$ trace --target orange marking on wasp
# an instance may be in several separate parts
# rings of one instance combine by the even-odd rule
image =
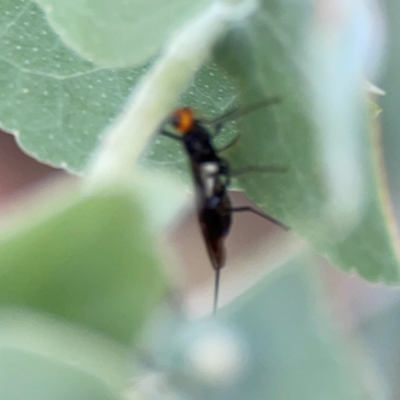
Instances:
[[[182,135],[187,133],[193,129],[195,122],[194,114],[192,109],[188,107],[184,107],[175,111],[174,116],[174,125],[177,131]]]

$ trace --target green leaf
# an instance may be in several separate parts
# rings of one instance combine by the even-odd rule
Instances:
[[[357,37],[352,29],[358,22],[357,8],[350,16],[347,29],[319,21],[316,14],[312,35],[309,31],[309,9],[301,2],[293,6],[290,13],[280,1],[264,1],[261,8],[242,29],[235,29],[221,45],[216,54],[220,64],[229,71],[239,87],[240,103],[244,106],[272,96],[281,96],[281,103],[254,113],[239,120],[241,139],[228,156],[233,167],[239,168],[252,165],[288,167],[287,173],[278,174],[255,174],[237,177],[239,184],[250,198],[266,212],[281,221],[313,245],[317,250],[344,270],[358,273],[370,281],[399,282],[399,260],[391,230],[385,189],[376,160],[377,144],[371,133],[372,127],[367,118],[366,103],[359,93],[364,89],[360,80],[363,57],[358,48],[360,38],[368,34],[362,30]],[[336,29],[335,34],[338,38],[334,47],[331,40],[332,29]],[[346,69],[338,67],[346,63]]]
[[[366,318],[360,323],[359,327],[364,343],[369,353],[375,362],[380,373],[381,378],[384,382],[388,392],[388,398],[393,399],[399,398],[400,392],[400,385],[398,379],[400,368],[398,355],[400,350],[399,330],[400,328],[400,302],[396,301],[388,306],[384,307]]]
[[[139,65],[145,63],[161,49],[166,39],[174,33],[176,29],[193,17],[208,5],[211,0],[199,0],[188,2],[184,0],[148,0],[144,2],[140,0],[125,1],[121,0],[74,0],[65,2],[52,0],[35,0],[43,8],[52,27],[68,45],[88,60],[110,67],[123,67]]]
[[[0,126],[5,130],[15,134],[20,145],[24,151],[43,162],[75,172],[83,171],[98,144],[100,135],[116,114],[120,111],[132,88],[146,68],[106,69],[84,60],[65,46],[49,26],[40,8],[33,1],[11,0],[1,0],[0,5],[0,33],[2,37],[0,44]],[[214,67],[202,69],[193,85],[182,100],[208,112],[219,112],[227,106],[236,95],[229,80]],[[165,164],[182,174],[182,166],[185,162],[185,158],[180,149],[173,148],[173,153],[166,152],[167,146],[162,141],[147,152],[149,158],[164,166]],[[177,158],[181,161],[178,165],[174,164]]]
[[[282,103],[239,120],[241,137],[236,147],[226,154],[233,168],[251,165],[282,165],[290,169],[284,174],[256,174],[240,177],[237,183],[265,211],[283,221],[295,232],[304,237],[329,259],[347,271],[356,271],[367,279],[375,281],[397,282],[400,278],[393,236],[388,228],[390,210],[385,201],[386,194],[377,168],[375,142],[369,133],[372,129],[366,120],[363,101],[359,96],[361,85],[359,80],[362,57],[357,37],[363,39],[363,25],[358,37],[352,29],[335,32],[339,38],[337,47],[331,46],[329,29],[325,32],[318,18],[310,20],[312,13],[304,2],[288,6],[280,2],[265,1],[258,12],[224,42],[216,57],[236,81],[236,89],[221,68],[209,67],[201,70],[183,98],[184,102],[194,106],[208,116],[221,113],[239,97],[241,106],[247,106],[262,98],[278,95],[282,97]],[[75,171],[82,171],[97,144],[100,133],[123,103],[141,70],[117,69],[100,69],[67,49],[49,28],[41,13],[33,3],[16,0],[3,0],[0,27],[3,39],[0,44],[0,123],[5,129],[18,133],[18,140],[26,151],[43,161]],[[165,170],[172,170],[187,178],[187,159],[178,143],[170,143],[167,138],[157,138],[145,156],[142,163]],[[217,142],[218,146],[228,141],[236,129],[232,123]],[[338,68],[346,62],[347,68]]]
[[[104,69],[82,59],[66,47],[50,29],[42,12],[32,1],[10,0],[1,0],[0,5],[0,32],[2,39],[0,43],[0,127],[15,134],[21,147],[34,157],[53,165],[62,167],[75,172],[82,170],[98,142],[98,136],[122,105],[143,69]]]
[[[352,359],[352,353],[344,341],[333,328],[329,321],[329,317],[322,307],[322,299],[318,293],[320,288],[313,269],[309,268],[304,260],[293,260],[265,278],[250,291],[235,300],[228,306],[218,311],[217,316],[201,321],[185,323],[168,319],[154,328],[152,345],[156,360],[166,370],[172,390],[187,393],[191,399],[228,399],[311,400],[348,400],[376,398],[361,380],[365,367],[357,368],[357,358]]]
[[[4,231],[0,238],[1,257],[0,262],[0,304],[17,305],[44,311],[99,331],[123,343],[130,342],[139,329],[148,312],[158,303],[166,287],[166,281],[149,232],[134,192],[129,188],[116,187],[85,197],[77,196],[66,205],[57,209],[55,205],[47,205],[47,216],[12,231]]]
[[[399,266],[398,255],[399,251],[396,237],[397,233],[394,228],[394,221],[392,220],[390,206],[388,203],[385,190],[374,178],[375,171],[371,171],[371,183],[376,185],[375,193],[371,190],[368,197],[368,202],[362,218],[357,224],[349,235],[342,241],[334,241],[330,240],[329,236],[321,237],[314,241],[316,248],[329,260],[336,265],[349,272],[357,272],[364,278],[370,281],[380,282],[381,281],[391,284],[399,284]]]
[[[159,232],[175,222],[184,207],[187,206],[188,200],[186,186],[179,180],[168,174],[158,173],[141,170],[135,178],[135,183],[137,190],[137,195],[146,209],[146,215],[155,232]]]
[[[1,308],[0,315],[0,397],[9,400],[28,399],[118,399],[121,392],[126,388],[127,384],[124,372],[126,365],[126,349],[101,335],[68,324],[63,320],[59,320],[36,313],[23,312],[14,308]]]
[[[116,400],[120,398],[118,393],[114,393],[101,382],[92,376],[76,369],[72,365],[62,364],[52,359],[36,354],[28,353],[13,349],[1,349],[0,352],[1,361],[0,396],[5,399],[16,400],[26,400],[24,399],[39,400],[70,399],[79,400]]]
[[[400,137],[398,128],[400,125],[400,116],[398,110],[398,105],[400,101],[400,81],[398,78],[398,73],[400,66],[400,42],[398,38],[400,34],[398,22],[400,18],[400,4],[393,1],[386,1],[385,14],[386,28],[391,39],[388,40],[385,59],[386,63],[379,85],[385,91],[385,95],[379,98],[379,104],[383,111],[380,115],[382,126],[382,142],[384,149],[385,158],[384,163],[387,169],[388,180],[394,208],[396,220],[400,221],[400,209],[398,206],[400,203],[400,182],[399,178],[400,164],[400,159],[398,156],[398,150],[400,147]]]

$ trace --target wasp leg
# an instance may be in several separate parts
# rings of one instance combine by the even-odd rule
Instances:
[[[216,152],[219,153],[223,152],[228,149],[235,145],[239,139],[240,138],[240,134],[237,134],[233,139],[220,149],[216,149]],[[215,134],[214,137],[216,136]]]
[[[177,141],[182,142],[182,138],[179,136],[163,130],[162,129],[159,133],[164,136],[168,137]]]
[[[251,172],[270,173],[284,173],[288,171],[288,167],[274,166],[247,166],[249,167],[245,167],[237,169],[231,171],[230,175],[232,176],[236,176],[244,174]]]
[[[270,216],[269,215],[259,211],[254,208],[247,206],[245,207],[236,207],[231,209],[231,212],[251,212],[263,218],[268,220],[273,223],[281,227],[286,230],[290,229],[285,225],[276,219]]]
[[[206,124],[213,125],[217,129],[219,125],[223,125],[226,122],[240,118],[259,109],[266,107],[270,105],[276,104],[281,102],[281,98],[277,96],[271,98],[262,100],[247,107],[241,108],[236,106],[230,109],[222,115],[212,120],[203,119],[202,122]]]

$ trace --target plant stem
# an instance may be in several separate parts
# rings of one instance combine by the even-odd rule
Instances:
[[[243,1],[232,5],[232,1],[214,3],[202,14],[190,22],[177,33],[166,47],[161,57],[135,88],[124,110],[112,125],[108,127],[103,135],[104,139],[94,157],[86,172],[87,182],[91,186],[118,180],[125,180],[130,178],[134,166],[151,137],[157,130],[176,103],[180,95],[190,82],[198,68],[208,59],[211,50],[217,41],[226,32],[232,20],[238,20],[238,13],[244,17],[254,10],[254,1],[250,0]],[[247,8],[242,5],[247,4]]]
[[[87,182],[91,186],[103,185],[118,180],[130,179],[134,166],[150,139],[160,126],[176,103],[180,95],[190,82],[198,68],[208,59],[211,50],[217,41],[227,30],[231,22],[247,16],[256,9],[254,0],[234,1],[225,0],[214,3],[202,14],[190,22],[184,27],[172,38],[159,59],[135,88],[123,111],[110,127],[106,128],[103,141],[100,146],[86,172]]]

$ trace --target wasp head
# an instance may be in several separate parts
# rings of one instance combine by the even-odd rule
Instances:
[[[184,108],[177,109],[170,118],[169,122],[179,134],[183,135],[189,132],[193,128],[195,124],[195,120],[193,110],[188,107],[182,107]]]

